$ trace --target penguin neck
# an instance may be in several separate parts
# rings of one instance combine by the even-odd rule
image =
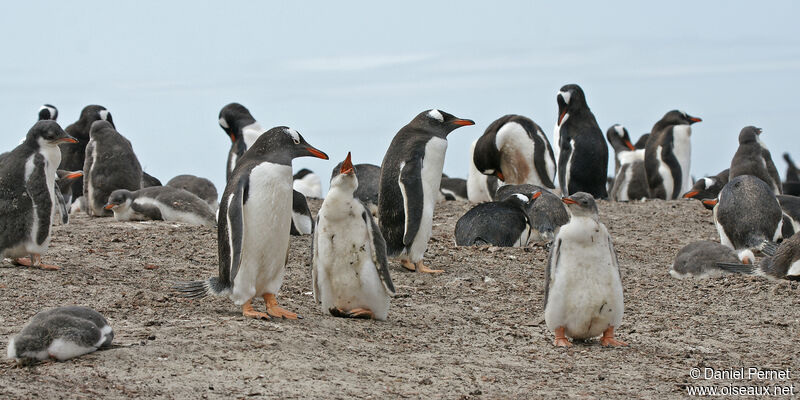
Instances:
[[[354,198],[353,193],[355,188],[352,188],[348,185],[342,185],[338,186],[332,186],[326,196],[323,206],[325,210],[325,218],[335,220],[345,218],[349,216],[354,203],[358,201]]]

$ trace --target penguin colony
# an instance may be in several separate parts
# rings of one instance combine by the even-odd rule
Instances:
[[[449,134],[476,123],[435,108],[422,111],[397,131],[380,165],[353,164],[351,153],[333,169],[328,192],[315,219],[305,198],[323,198],[320,177],[306,169],[293,173],[292,160],[301,156],[328,160],[327,154],[309,144],[299,132],[285,125],[264,130],[245,106],[234,102],[223,107],[217,121],[231,142],[226,169],[227,184],[220,199],[211,181],[188,174],[176,176],[165,185],[142,170],[132,143],[118,131],[108,110],[100,105],[85,106],[76,122],[61,130],[56,106],[46,104],[39,109],[37,121],[19,146],[0,156],[0,252],[15,265],[55,270],[60,267],[43,263],[53,223],[69,223],[69,214],[80,210],[95,218],[113,216],[120,221],[159,220],[217,227],[219,274],[211,278],[173,283],[172,289],[181,297],[198,298],[211,295],[229,298],[247,317],[261,319],[302,319],[300,315],[279,306],[278,298],[287,264],[290,235],[312,234],[311,269],[313,298],[323,313],[336,317],[387,320],[395,289],[390,274],[392,261],[415,273],[444,273],[422,262],[431,236],[435,204],[443,200],[466,200],[478,204],[458,220],[454,234],[455,245],[528,246],[537,242],[551,247],[545,270],[544,318],[557,346],[573,346],[571,339],[598,338],[602,346],[627,346],[614,335],[624,316],[623,285],[613,240],[601,219],[597,199],[636,201],[647,199],[698,199],[709,209],[721,241],[691,243],[679,252],[669,273],[676,278],[697,278],[729,273],[760,275],[775,279],[800,279],[800,199],[793,196],[800,179],[789,154],[783,155],[789,166],[786,182],[781,182],[769,151],[760,139],[762,129],[747,125],[739,134],[739,147],[728,168],[717,175],[691,181],[691,126],[702,120],[677,109],[668,112],[634,144],[625,126],[613,124],[605,135],[615,154],[615,178],[607,184],[608,147],[582,87],[569,83],[556,92],[557,119],[551,144],[542,128],[528,116],[506,115],[491,123],[470,148],[468,180],[448,177],[442,173]],[[8,344],[7,357],[23,362],[51,359],[64,360],[110,346],[114,332],[104,317],[88,307],[66,306],[40,312]],[[258,297],[264,300],[263,313],[253,304]]]

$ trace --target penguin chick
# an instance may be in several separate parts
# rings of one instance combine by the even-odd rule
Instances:
[[[777,169],[772,160],[771,155],[765,144],[761,141],[760,136],[764,130],[753,126],[746,126],[740,131],[739,138],[739,146],[731,162],[730,173],[729,179],[742,175],[751,175],[757,177],[769,185],[772,189],[775,195],[780,195],[782,191],[781,181]]]
[[[730,169],[726,169],[715,176],[705,177],[696,181],[690,191],[684,194],[683,197],[689,199],[696,199],[701,201],[705,199],[712,199],[716,198],[721,190],[729,181]],[[703,204],[705,208],[710,210],[714,207]]]
[[[387,319],[391,297],[395,292],[388,268],[388,262],[385,243],[378,227],[366,206],[353,196],[358,184],[358,180],[349,152],[338,174],[330,181],[330,189],[318,213],[317,229],[314,235],[312,250],[313,267],[312,272],[312,284],[315,301],[321,304],[323,312],[337,317]]]
[[[774,255],[763,258],[761,262],[757,265],[750,263],[745,264],[720,262],[718,266],[730,272],[759,275],[774,279],[800,280],[800,234],[794,234],[779,245]]]
[[[534,185],[506,185],[498,189],[495,198],[499,200],[503,200],[516,193],[524,195],[532,199],[527,206],[526,210],[531,224],[532,230],[529,241],[540,242],[550,242],[554,239],[557,229],[569,221],[569,215],[560,197],[545,189]]]
[[[614,339],[614,329],[619,326],[624,312],[623,293],[618,262],[611,238],[604,224],[599,221],[598,210],[592,194],[580,192],[562,199],[571,216],[571,220],[560,228],[550,252],[549,263],[545,272],[545,321],[548,328],[555,333],[554,345],[568,347],[572,345],[567,337],[583,339],[602,335],[600,342],[604,346],[625,346],[626,343]]]
[[[134,191],[120,189],[112,192],[104,208],[113,211],[116,221],[129,221],[160,220],[185,223],[195,225],[212,226],[216,224],[215,216],[208,206],[206,202],[190,192],[169,186],[153,186]]]
[[[465,213],[457,222],[455,228],[456,246],[491,245],[505,247],[522,247],[527,246],[532,232],[530,220],[526,211],[531,198],[521,194],[512,194],[503,200],[483,203],[477,205]]]
[[[719,243],[708,241],[698,241],[688,244],[679,251],[669,272],[673,277],[678,279],[687,278],[704,278],[719,275],[725,271],[716,265],[719,262],[727,262],[734,263],[743,262],[749,264],[753,264],[755,260],[754,254],[748,249],[735,251]]]
[[[373,216],[377,216],[377,210],[379,186],[381,171],[379,166],[366,163],[355,164],[354,167],[358,181],[358,185],[354,193],[355,197],[368,206]],[[341,168],[342,163],[338,163],[334,168],[331,175],[331,179],[338,175]]]
[[[85,163],[83,167],[84,175],[83,195],[86,199],[86,211],[88,215],[99,217],[113,215],[110,211],[103,208],[113,190],[124,189],[133,191],[141,189],[142,171],[141,166],[133,150],[131,143],[117,131],[109,121],[99,120],[91,124],[90,139],[86,149]]]
[[[177,188],[189,191],[205,201],[209,206],[213,212],[216,212],[219,206],[218,203],[218,193],[214,184],[208,179],[188,174],[182,174],[174,177],[167,182],[167,186],[171,186]]]

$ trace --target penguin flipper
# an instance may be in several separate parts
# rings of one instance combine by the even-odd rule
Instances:
[[[550,263],[546,266],[545,273],[545,283],[544,308],[546,309],[547,304],[549,295],[550,288],[553,282],[553,277],[556,271],[558,260],[559,262],[560,251],[561,239],[557,239],[554,245],[551,249],[550,256]]]
[[[752,264],[730,263],[726,262],[716,262],[716,266],[728,272],[741,274],[754,275],[756,271],[756,265]]]
[[[366,206],[362,203],[363,208],[362,213],[362,217],[365,223],[370,239],[370,244],[373,263],[377,269],[378,275],[386,291],[392,296],[396,293],[389,271],[386,244],[379,228],[372,217]]]
[[[416,157],[405,163],[399,174],[399,182],[403,200],[405,215],[405,226],[404,230],[403,243],[406,247],[411,245],[419,229],[421,221],[423,205],[419,204],[424,200],[424,196],[421,176],[422,172],[422,158]]]
[[[149,204],[145,204],[137,203],[135,200],[131,205],[131,209],[136,212],[144,216],[150,220],[163,220],[162,216],[161,211],[157,206]]]
[[[235,189],[228,195],[228,199],[223,206],[226,210],[221,210],[221,215],[227,216],[218,224],[220,267],[220,280],[232,286],[234,280],[238,272],[241,262],[241,258],[243,235],[243,208],[246,203],[249,189],[249,176],[243,173],[239,179]]]
[[[673,147],[671,143],[663,146],[661,156],[662,162],[666,164],[673,173],[673,181],[672,198],[668,198],[665,200],[677,199],[684,193],[680,193],[684,173],[688,173],[688,171],[682,171],[680,164],[676,156],[675,156]]]
[[[34,211],[37,215],[38,227],[37,236],[35,239],[37,244],[42,245],[49,235],[53,206],[49,191],[51,189],[47,183],[44,157],[41,153],[37,153],[33,158],[33,170],[25,184],[27,192],[35,206]]]
[[[60,213],[62,224],[68,224],[69,218],[69,211],[67,207],[66,201],[63,196],[63,195],[56,184],[55,193],[56,199],[59,215]]]
[[[318,283],[317,268],[316,268],[318,261],[318,246],[317,242],[319,234],[320,234],[318,230],[315,230],[312,236],[311,245],[311,262],[312,290],[315,303],[320,303],[320,296]],[[319,215],[315,222],[316,226],[319,222]]]
[[[83,182],[83,192],[82,194],[86,200],[87,204],[86,211],[88,215],[93,215],[93,211],[91,205],[94,199],[90,199],[88,195],[88,188],[92,180],[92,168],[94,160],[95,142],[90,140],[86,148],[85,152],[85,156],[83,169],[84,173]]]

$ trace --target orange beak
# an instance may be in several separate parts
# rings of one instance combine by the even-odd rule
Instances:
[[[504,176],[501,171],[497,171],[495,175],[502,181],[504,182],[505,180]]]
[[[77,139],[74,138],[70,136],[63,138],[57,140],[57,143],[78,143]]]
[[[716,199],[707,199],[702,201],[702,203],[705,205],[711,206],[715,206],[718,204],[718,200]]]
[[[315,157],[325,160],[328,160],[329,158],[325,153],[318,150],[312,147],[307,147],[306,149],[309,153]]]
[[[701,122],[702,120],[701,118],[693,117],[689,119],[691,120],[690,121],[694,123]]]
[[[563,203],[566,204],[577,204],[577,202],[572,199],[567,197],[563,197],[562,200]]]
[[[532,197],[533,199],[537,199],[537,198],[541,197],[542,193],[541,191],[536,191],[538,192],[533,193]]]
[[[635,151],[636,149],[634,145],[629,141],[628,142],[626,139],[625,144],[630,150]]]
[[[78,171],[69,174],[65,176],[65,179],[75,179],[83,176],[83,172],[82,171]]]
[[[232,133],[230,133],[229,136],[231,140],[231,141],[235,143],[236,142],[236,138],[234,134]]]
[[[686,198],[695,198],[693,197],[700,193],[699,192],[699,191],[692,191],[685,193],[683,197]]]
[[[109,203],[104,206],[105,211],[106,210],[111,210],[115,205],[116,204]]]
[[[474,125],[474,121],[467,119],[457,119],[451,122],[453,123],[453,124],[461,126],[467,126]]]
[[[351,154],[349,151],[348,154],[342,165],[340,169],[340,173],[343,174],[352,174],[354,170],[353,165],[351,159]]]
[[[566,107],[565,108],[561,113],[559,116],[557,125],[561,125],[563,119],[567,112]]]

